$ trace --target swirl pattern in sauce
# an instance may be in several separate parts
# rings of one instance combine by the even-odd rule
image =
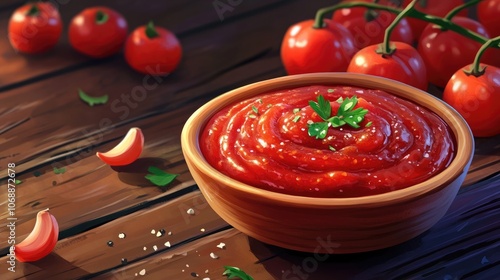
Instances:
[[[411,102],[382,91],[342,86],[310,86],[266,93],[227,107],[214,115],[206,125],[200,136],[200,148],[207,161],[215,168],[228,176],[255,187],[282,193],[313,197],[357,197],[378,194],[404,188],[424,181],[446,168],[453,158],[455,144],[448,127],[444,121],[432,112]],[[358,106],[369,110],[359,128],[347,127],[329,128],[327,136],[322,140],[308,135],[308,123],[322,121],[309,105],[309,100],[317,100],[318,95],[323,95],[332,105],[332,115],[336,113],[340,104],[335,101],[340,97],[358,96]]]

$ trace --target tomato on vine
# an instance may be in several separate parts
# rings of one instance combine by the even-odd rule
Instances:
[[[385,30],[396,17],[396,14],[386,11],[379,11],[362,7],[352,7],[348,8],[338,9],[333,13],[332,20],[341,24],[348,29],[354,39],[355,46],[360,49],[370,45],[383,42]],[[394,41],[404,42],[408,44],[413,44],[413,34],[407,19],[403,18],[394,29],[391,35],[391,40]],[[383,5],[391,6],[392,5],[385,0]],[[369,0],[364,0],[361,2],[372,2]],[[381,4],[380,1],[376,4]]]
[[[488,32],[491,37],[500,36],[500,0],[484,0],[479,2],[477,6],[477,17],[480,23],[481,22]]]
[[[478,42],[470,39],[450,30],[446,30],[434,24],[429,24],[423,32],[418,44],[418,50],[423,59],[427,69],[427,75],[430,82],[440,87],[444,87],[453,74],[459,69],[464,66],[471,63],[474,59],[476,53],[482,45]],[[464,17],[457,16],[452,19],[452,22],[470,30],[487,38],[489,37],[482,25],[478,22],[472,19]],[[496,50],[492,50],[484,60],[485,62],[495,64],[493,55]]]
[[[128,26],[124,17],[116,11],[106,7],[92,7],[83,10],[72,19],[69,28],[69,40],[71,45],[78,51],[90,57],[99,58],[107,57],[120,51],[127,37]]]
[[[500,36],[488,41],[478,52],[473,63],[462,68],[455,73],[445,87],[443,95],[443,100],[456,109],[462,115],[469,125],[475,137],[485,137],[494,136],[500,134],[500,115],[498,112],[500,101],[500,68],[485,64],[478,63],[485,49],[492,45],[500,43]]]
[[[147,25],[136,28],[129,36],[125,44],[125,57],[128,64],[137,71],[144,74],[161,75],[165,75],[170,73],[177,68],[182,56],[182,48],[175,34],[168,30],[163,28],[154,26],[152,22]]]
[[[14,48],[19,51],[24,53],[33,54],[41,53],[47,51],[55,46],[59,39],[62,31],[62,22],[58,11],[51,3],[36,2],[27,4],[15,10],[9,21],[8,32],[9,41]]]
[[[439,1],[435,0],[419,0],[415,6],[416,10],[420,11],[426,14],[438,16],[443,17],[447,14],[453,9],[463,4],[465,2],[462,0],[444,0]],[[408,18],[409,23],[412,29],[415,41],[419,40],[420,36],[428,23],[423,20],[415,18]],[[405,7],[410,4],[411,0],[405,0],[402,5]],[[458,14],[462,16],[467,16],[467,10],[463,10]]]
[[[316,27],[314,20],[306,20],[291,26],[287,31],[282,42],[281,49],[281,58],[288,75],[317,72],[326,72],[345,71],[351,58],[357,50],[354,45],[354,40],[349,31],[339,24],[325,19],[322,26]]]

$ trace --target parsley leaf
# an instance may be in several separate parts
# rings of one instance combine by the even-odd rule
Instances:
[[[225,272],[224,270],[223,275],[227,277],[227,279],[233,279],[238,278],[242,280],[255,280],[252,277],[240,269],[236,267],[230,266],[224,266]]]
[[[56,174],[62,174],[66,172],[66,168],[62,167],[63,168],[58,168],[54,167],[53,172]]]
[[[252,106],[252,111],[256,114],[258,114],[258,108],[254,106]]]
[[[331,106],[329,101],[325,100],[323,96],[319,94],[318,98],[318,102],[310,101],[309,102],[310,107],[312,107],[315,112],[324,120],[328,119],[330,117],[331,113]]]
[[[152,173],[145,176],[145,178],[152,182],[154,184],[158,186],[163,187],[167,185],[173,181],[178,175],[179,174],[172,174],[165,172],[157,167],[151,166],[148,168],[148,172]]]
[[[349,98],[341,98],[337,99],[337,102],[341,102],[340,106],[335,116],[331,116],[331,109],[330,102],[324,99],[322,95],[318,96],[318,102],[309,101],[309,104],[314,111],[324,120],[324,122],[310,123],[308,126],[308,135],[317,139],[323,139],[326,137],[329,127],[340,127],[347,124],[355,128],[360,128],[359,123],[362,122],[365,116],[368,112],[368,110],[360,107],[355,109],[353,109],[357,104],[358,100],[356,96]]]
[[[86,94],[83,90],[79,89],[78,88],[78,92],[80,99],[87,103],[88,105],[92,107],[93,106],[96,104],[103,104],[107,103],[108,99],[109,98],[107,94],[99,97],[92,97]]]
[[[18,179],[15,179],[15,184],[17,184],[17,185],[22,183],[22,181]]]

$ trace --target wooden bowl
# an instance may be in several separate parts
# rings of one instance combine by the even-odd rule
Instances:
[[[434,225],[445,214],[456,195],[468,171],[474,151],[474,140],[468,125],[456,111],[442,101],[423,91],[395,81],[373,76],[345,73],[317,73],[282,77],[251,84],[231,91],[215,98],[197,110],[189,119],[184,126],[181,137],[182,150],[190,172],[210,205],[223,219],[240,231],[262,242],[294,250],[307,252],[337,254],[364,252],[389,247],[406,241],[422,233]],[[211,117],[225,106],[273,90],[313,85],[347,85],[382,90],[412,101],[431,110],[437,114],[449,125],[456,140],[456,155],[448,167],[440,173],[423,182],[403,189],[376,195],[352,198],[317,198],[289,195],[261,189],[242,183],[223,174],[208,164],[200,150],[198,141],[201,131]]]

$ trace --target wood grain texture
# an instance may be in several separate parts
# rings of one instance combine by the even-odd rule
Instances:
[[[500,241],[498,237],[500,233],[500,223],[497,218],[500,213],[500,183],[497,177],[481,183],[474,187],[462,189],[447,214],[431,229],[418,237],[394,247],[369,253],[341,255],[308,254],[283,249],[262,243],[232,229],[196,241],[181,247],[174,251],[152,256],[124,268],[118,268],[100,276],[95,279],[132,279],[140,270],[145,269],[148,276],[155,280],[160,275],[167,275],[172,278],[163,279],[190,279],[190,272],[200,273],[200,278],[207,277],[211,279],[226,279],[221,276],[223,264],[237,266],[249,273],[255,279],[318,279],[490,279],[495,279],[500,271]],[[220,258],[214,261],[206,256],[211,252],[215,252]],[[222,242],[226,244],[226,250],[221,250],[215,246]],[[211,273],[204,275],[206,269]],[[184,265],[189,263],[189,269]]]
[[[26,276],[30,279],[74,279],[108,270],[121,266],[123,258],[131,263],[155,254],[163,252],[169,252],[185,242],[196,239],[228,227],[226,223],[216,215],[208,205],[199,191],[195,191],[168,202],[159,204],[149,208],[141,210],[85,232],[59,241],[52,254],[35,264],[27,263],[18,263],[15,273],[9,273],[5,279],[15,279],[22,276]],[[193,215],[186,213],[189,208],[195,210]],[[125,233],[125,238],[118,238],[119,233]],[[108,246],[108,241],[113,241],[113,246]],[[6,256],[0,259],[5,263]],[[164,230],[160,236],[156,234]]]

